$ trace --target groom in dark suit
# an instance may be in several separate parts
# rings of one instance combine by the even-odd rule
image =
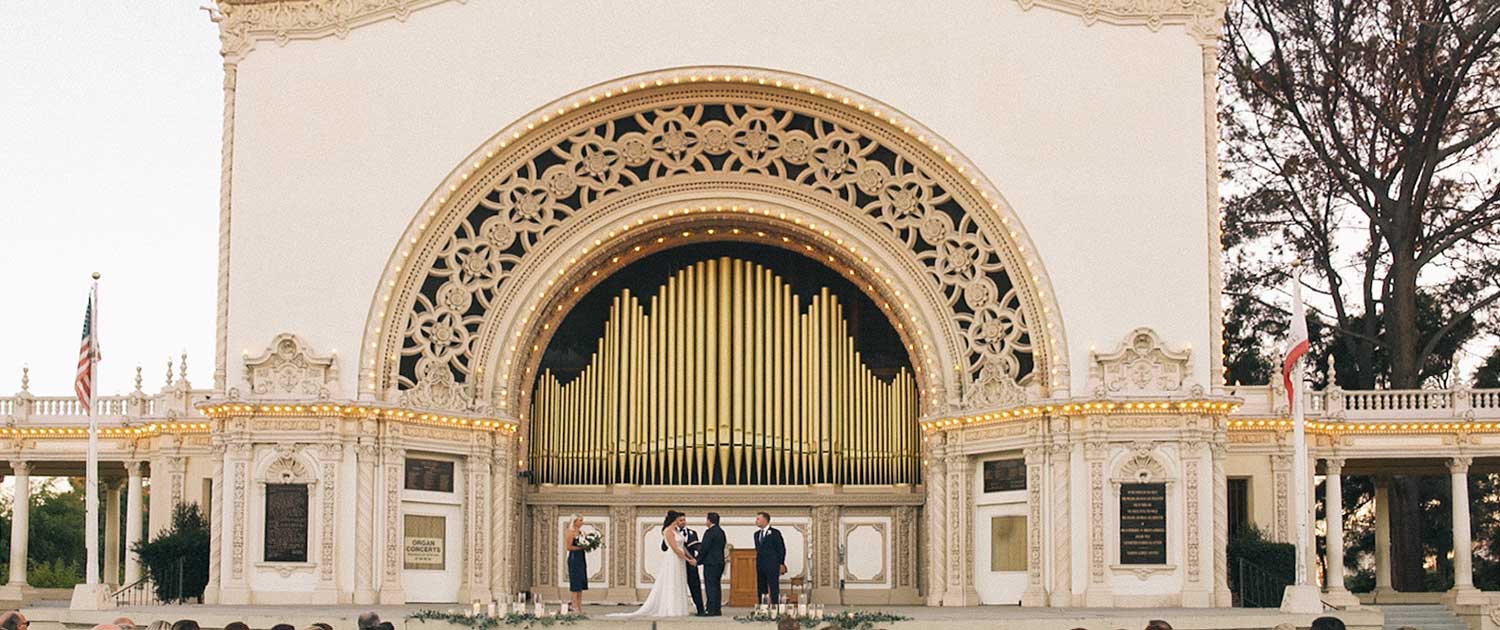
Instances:
[[[763,511],[758,513],[755,521],[758,529],[754,536],[756,555],[757,595],[767,595],[772,606],[779,602],[779,578],[788,571],[785,563],[786,553],[785,544],[780,531],[770,526],[770,515]]]
[[[692,599],[695,605],[697,615],[703,616],[705,612],[702,590],[697,566],[684,562],[687,580],[687,585]],[[686,538],[684,550],[690,558],[699,559],[701,543],[696,532],[686,526],[686,515],[679,517],[678,523]],[[661,544],[662,552],[667,550],[666,541]]]
[[[699,616],[721,616],[722,592],[721,585],[722,577],[725,567],[725,553],[726,539],[724,531],[719,526],[720,516],[715,512],[709,512],[706,517],[708,526],[703,535],[697,558],[703,570],[703,584],[707,610]]]

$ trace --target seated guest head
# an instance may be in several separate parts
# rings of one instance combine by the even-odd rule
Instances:
[[[136,624],[129,617],[118,617],[111,623],[116,626],[117,626],[123,630],[136,630]]]
[[[383,621],[377,626],[378,630],[395,630],[393,623],[389,621]]]
[[[1172,626],[1164,620],[1154,619],[1148,622],[1144,630],[1173,630]]]
[[[29,622],[25,616],[17,610],[10,610],[0,614],[0,630],[25,630],[29,626]]]
[[[279,623],[272,626],[271,630],[296,630],[292,624],[284,623]]]
[[[381,620],[378,614],[373,611],[368,611],[360,614],[357,618],[357,626],[358,630],[373,630],[379,626]]]
[[[250,630],[249,626],[245,623],[240,621],[235,621],[225,625],[224,630]]]
[[[195,620],[187,619],[176,621],[171,627],[171,630],[200,630],[200,625]]]
[[[120,627],[114,624],[97,624],[92,627],[92,630],[121,630]]]
[[[1343,621],[1335,617],[1327,616],[1323,616],[1313,620],[1311,627],[1312,630],[1345,630],[1346,627]]]

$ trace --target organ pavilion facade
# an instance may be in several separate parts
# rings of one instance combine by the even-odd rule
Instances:
[[[208,601],[226,604],[463,602],[565,590],[561,535],[574,512],[607,539],[589,558],[592,601],[638,602],[655,579],[644,559],[665,509],[721,512],[732,546],[750,549],[753,513],[767,509],[788,539],[788,584],[823,602],[969,606],[1229,606],[1225,550],[1232,511],[1287,540],[1288,439],[1276,392],[1226,388],[1222,366],[1215,102],[1221,2],[983,1],[922,7],[900,2],[604,5],[478,0],[221,0],[213,13],[224,44],[224,117],[215,382],[107,401],[106,478],[149,475],[153,531],[178,500],[202,504],[213,523]],[[15,466],[77,457],[78,437],[65,405],[23,390],[7,403]],[[1337,451],[1345,435],[1328,428],[1315,448]],[[1457,430],[1432,428],[1435,450]]]

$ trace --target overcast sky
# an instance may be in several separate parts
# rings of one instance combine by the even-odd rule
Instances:
[[[98,2],[78,0],[0,0],[0,332],[0,394],[19,390],[21,367],[29,363],[34,395],[71,395],[90,271],[102,272],[100,334],[104,359],[100,366],[100,393],[129,393],[137,364],[144,364],[146,390],[161,388],[167,357],[189,352],[189,377],[195,386],[211,386],[215,313],[220,126],[222,117],[221,70],[216,28],[194,1]]]

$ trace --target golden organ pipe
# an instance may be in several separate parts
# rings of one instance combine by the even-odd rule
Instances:
[[[917,415],[920,411],[915,374],[903,367],[887,383],[867,366],[856,346],[845,306],[826,288],[805,302],[779,277],[761,265],[721,257],[688,266],[672,276],[647,301],[627,290],[611,300],[604,336],[596,340],[588,364],[566,385],[549,369],[539,375],[530,411],[531,455],[540,483],[714,484],[866,484],[915,483],[919,477]]]

